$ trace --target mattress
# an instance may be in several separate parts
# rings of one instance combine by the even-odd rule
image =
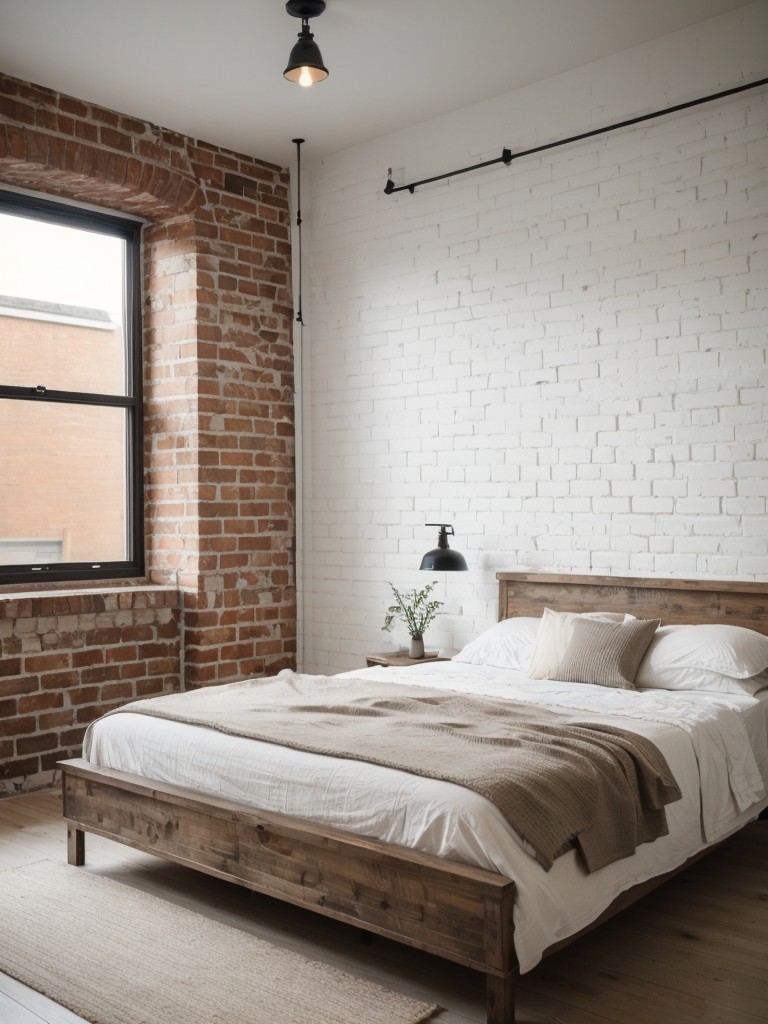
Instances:
[[[664,755],[684,796],[666,808],[670,835],[639,847],[635,854],[588,875],[572,849],[545,871],[493,805],[481,796],[451,783],[414,776],[393,769],[318,755],[126,711],[99,719],[88,732],[84,754],[92,763],[228,798],[246,805],[329,824],[356,833],[498,872],[516,881],[515,944],[521,971],[531,970],[548,947],[589,925],[623,890],[676,867],[708,845],[735,831],[768,805],[768,692],[754,697],[697,692],[618,691],[596,686],[528,679],[521,673],[447,661],[401,669],[377,667],[343,674],[348,678],[379,679],[533,702],[562,712],[577,722],[603,722],[630,729],[652,740]]]

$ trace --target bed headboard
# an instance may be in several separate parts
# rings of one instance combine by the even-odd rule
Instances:
[[[559,574],[515,573],[496,573],[499,584],[499,619],[523,615],[540,617],[544,608],[582,612],[598,610],[625,611],[639,618],[661,618],[662,624],[685,623],[696,624],[717,622],[746,627],[768,635],[768,583],[712,580],[694,580]]]

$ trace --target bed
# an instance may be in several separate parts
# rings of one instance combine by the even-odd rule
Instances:
[[[513,685],[516,700],[540,701],[583,720],[605,721],[604,698],[617,721],[646,735],[663,750],[684,797],[668,807],[669,835],[638,847],[636,855],[585,875],[573,850],[557,858],[551,870],[544,872],[524,843],[509,840],[491,814],[481,831],[475,805],[453,792],[449,817],[434,819],[434,783],[399,780],[398,799],[407,809],[396,825],[377,826],[375,800],[355,798],[343,764],[335,764],[334,781],[348,796],[335,808],[314,813],[316,786],[332,788],[302,753],[289,755],[301,780],[315,779],[315,787],[271,784],[278,794],[271,810],[259,806],[264,774],[274,777],[273,767],[254,773],[253,793],[217,781],[206,787],[210,769],[195,773],[196,756],[186,758],[188,770],[180,782],[152,760],[152,750],[183,750],[188,735],[151,719],[150,737],[135,741],[146,752],[135,762],[131,753],[112,759],[114,721],[143,718],[129,713],[106,718],[87,758],[61,763],[69,863],[84,864],[86,832],[98,834],[419,948],[485,973],[488,1024],[513,1024],[515,983],[519,972],[636,900],[754,818],[768,805],[768,687],[736,692],[642,690],[601,693],[603,688],[529,679],[506,664],[490,666],[468,646],[460,661],[423,665],[409,671],[376,667],[345,674],[367,684],[377,679],[499,696]],[[760,634],[768,634],[768,584],[750,583],[499,573],[499,621],[516,635],[553,608],[584,614],[611,608],[638,619],[659,618],[664,625],[723,623]],[[732,761],[750,755],[750,765],[739,764],[741,790],[717,777],[718,743],[702,746],[716,715],[729,724]],[[223,765],[236,763],[243,739],[215,737]],[[352,774],[370,796],[380,788],[380,776],[355,763]]]

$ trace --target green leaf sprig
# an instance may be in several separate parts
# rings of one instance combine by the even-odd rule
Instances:
[[[423,639],[424,632],[437,615],[443,602],[429,599],[429,595],[437,585],[437,581],[433,581],[420,590],[413,589],[406,592],[400,592],[390,581],[389,585],[394,593],[396,603],[388,607],[382,631],[390,632],[396,619],[400,619],[404,622],[410,636],[415,639]]]

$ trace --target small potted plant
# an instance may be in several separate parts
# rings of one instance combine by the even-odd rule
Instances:
[[[396,619],[403,621],[411,638],[409,654],[413,658],[420,658],[424,656],[424,632],[437,615],[443,602],[430,599],[430,595],[438,581],[434,581],[420,590],[413,589],[402,593],[390,581],[389,585],[394,593],[396,603],[389,605],[382,630],[390,632]]]

